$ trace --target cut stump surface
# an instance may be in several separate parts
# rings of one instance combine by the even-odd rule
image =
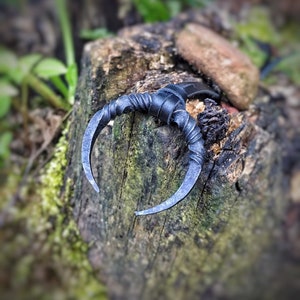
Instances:
[[[161,202],[177,190],[187,168],[187,148],[182,136],[177,128],[163,124],[151,117],[138,113],[131,113],[117,118],[101,132],[95,145],[92,157],[93,169],[101,191],[98,195],[84,177],[80,161],[81,139],[90,117],[106,103],[124,94],[134,92],[152,92],[170,83],[202,80],[198,73],[190,68],[189,64],[177,55],[174,36],[184,27],[184,22],[176,20],[169,23],[136,27],[124,30],[117,37],[89,43],[85,48],[80,79],[70,135],[69,165],[66,176],[72,179],[74,212],[82,237],[90,246],[89,259],[100,278],[106,285],[111,299],[217,299],[219,295],[233,299],[245,295],[254,296],[262,292],[257,287],[257,281],[261,280],[261,289],[266,282],[263,271],[253,271],[253,266],[257,266],[265,250],[271,247],[275,230],[279,223],[284,208],[281,163],[281,149],[267,125],[261,125],[265,115],[275,115],[271,130],[277,130],[276,111],[272,105],[261,103],[258,98],[248,111],[232,114],[229,128],[226,137],[209,148],[201,176],[192,192],[187,198],[171,209],[159,214],[136,218],[133,211],[148,208]]]

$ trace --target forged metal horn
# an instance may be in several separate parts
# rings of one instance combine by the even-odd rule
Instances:
[[[96,139],[102,129],[112,120],[117,116],[134,111],[145,113],[158,118],[169,125],[175,123],[183,133],[188,144],[189,152],[189,166],[184,179],[178,190],[169,198],[160,204],[148,209],[134,212],[136,216],[152,214],[163,211],[173,206],[186,197],[190,192],[194,186],[201,172],[203,161],[204,151],[202,135],[196,122],[185,109],[185,101],[189,98],[195,98],[202,99],[209,98],[218,99],[220,95],[204,84],[196,82],[185,82],[178,84],[170,84],[154,93],[133,94],[121,96],[107,104],[92,117],[84,133],[82,143],[82,156],[81,158],[84,171],[87,178],[97,193],[99,193],[99,188],[93,176],[91,165],[91,154]]]

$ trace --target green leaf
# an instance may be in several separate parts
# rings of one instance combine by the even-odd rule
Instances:
[[[4,133],[0,135],[0,158],[2,159],[6,159],[10,155],[10,151],[9,147],[12,140],[12,133],[10,132],[4,132]]]
[[[165,3],[161,0],[148,0],[142,1],[134,0],[134,2],[133,2],[141,16],[142,16],[145,22],[149,22],[164,21],[168,20],[171,16],[170,12],[168,8]]]
[[[3,48],[0,48],[0,73],[9,73],[11,70],[16,68],[18,63],[18,59],[16,55],[11,51],[7,49]]]
[[[259,48],[255,41],[250,37],[246,35],[244,36],[240,36],[240,38],[242,41],[241,49],[245,54],[249,56],[252,61],[257,67],[261,67],[263,64],[267,56],[267,54]]]
[[[299,49],[298,51],[288,56],[283,58],[282,60],[275,69],[283,72],[286,73],[293,82],[298,85],[300,84],[300,58]]]
[[[97,28],[95,29],[84,29],[80,31],[80,38],[86,39],[89,40],[93,40],[100,39],[113,36],[114,35],[105,28]]]
[[[179,14],[182,8],[182,2],[180,1],[168,1],[167,0],[166,5],[169,11],[170,15],[170,17],[173,17]]]
[[[6,95],[0,95],[0,118],[4,117],[8,112],[10,108],[11,104],[11,97],[10,97]]]
[[[20,58],[19,61],[19,67],[24,75],[28,74],[41,59],[43,55],[35,53],[37,54],[32,54],[26,55]]]
[[[66,75],[66,79],[68,83],[69,91],[69,95],[68,100],[70,104],[73,104],[74,102],[75,95],[77,83],[77,67],[76,63],[73,64],[68,67],[68,69]]]
[[[18,93],[18,89],[6,80],[1,80],[0,78],[0,97],[3,96],[11,96],[9,97],[16,96]]]
[[[66,73],[67,71],[67,69],[65,65],[60,61],[54,58],[44,58],[34,69],[34,73],[38,76],[45,79],[49,79],[51,77],[61,75]]]
[[[50,78],[50,79],[54,86],[58,89],[65,99],[69,98],[68,97],[68,87],[67,87],[65,82],[62,80],[61,76],[54,76]]]
[[[23,73],[19,67],[15,68],[17,69],[12,70],[7,74],[10,80],[14,82],[16,85],[20,85],[26,74]]]
[[[40,60],[42,56],[39,54],[30,54],[22,57],[18,60],[18,64],[17,65],[13,70],[12,68],[8,74],[8,75],[12,81],[13,80],[16,84],[21,84],[21,83],[24,79],[31,71],[36,63]]]

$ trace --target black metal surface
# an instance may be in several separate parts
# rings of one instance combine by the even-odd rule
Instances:
[[[193,82],[186,82],[178,84],[170,84],[154,93],[132,94],[122,96],[106,105],[92,117],[85,131],[82,142],[82,163],[85,174],[87,178],[97,193],[100,191],[92,173],[91,164],[91,155],[94,144],[99,133],[107,124],[117,116],[134,111],[145,113],[150,115],[156,117],[167,124],[176,124],[183,133],[188,144],[189,152],[189,168],[181,185],[177,191],[168,199],[156,206],[148,209],[134,212],[137,216],[157,213],[165,210],[173,206],[186,197],[190,192],[194,186],[201,172],[205,150],[203,144],[204,144],[200,129],[195,121],[185,109],[185,101],[189,98],[198,98],[203,100],[207,98],[219,99],[219,95],[203,83]]]

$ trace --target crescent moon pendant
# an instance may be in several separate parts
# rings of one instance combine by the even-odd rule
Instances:
[[[169,198],[160,204],[151,208],[145,210],[135,211],[136,216],[148,215],[158,213],[170,208],[185,198],[193,188],[196,183],[201,172],[205,152],[201,132],[196,122],[185,109],[185,100],[188,98],[211,98],[218,99],[219,95],[204,84],[196,82],[186,82],[188,83],[171,84],[159,90],[155,93],[133,94],[121,96],[107,104],[92,117],[84,133],[82,141],[81,158],[83,169],[87,179],[93,187],[96,192],[99,193],[99,188],[94,178],[91,166],[91,155],[96,139],[103,128],[107,125],[109,121],[122,114],[133,111],[137,111],[149,114],[158,118],[169,125],[176,124],[183,134],[188,144],[189,152],[189,166],[183,181],[177,191]]]

